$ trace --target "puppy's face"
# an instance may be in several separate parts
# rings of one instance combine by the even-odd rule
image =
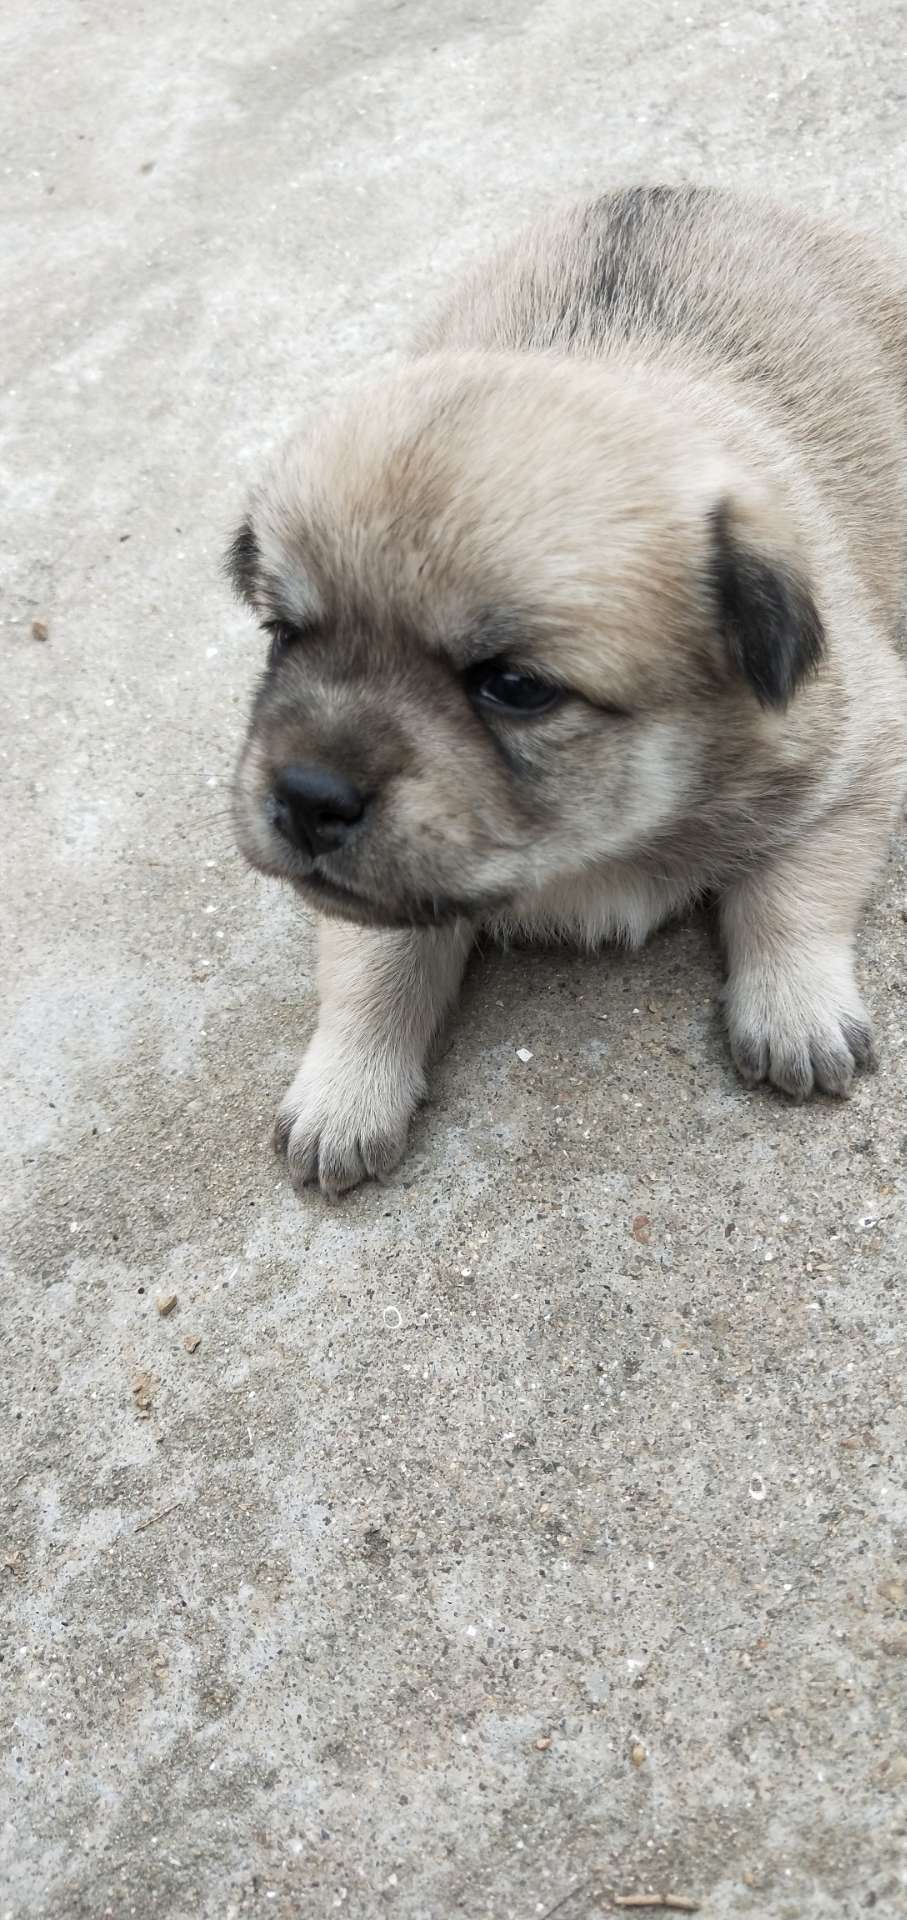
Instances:
[[[456,915],[481,918],[609,861],[638,855],[693,809],[734,737],[759,726],[760,706],[782,706],[822,645],[818,617],[794,568],[766,551],[764,507],[731,503],[728,460],[662,397],[594,366],[533,356],[424,359],[354,400],[306,440],[290,444],[258,492],[230,553],[232,577],[269,634],[269,655],[236,774],[235,813],[240,848],[258,870],[289,880],[321,911],[378,926],[425,924]]]

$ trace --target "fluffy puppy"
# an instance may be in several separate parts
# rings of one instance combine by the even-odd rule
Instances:
[[[477,928],[596,942],[612,936],[640,943],[659,922],[708,894],[717,898],[727,963],[726,1014],[732,1055],[747,1082],[769,1080],[790,1095],[843,1094],[872,1057],[872,1036],[852,971],[855,929],[906,785],[907,682],[894,645],[903,596],[907,462],[907,281],[870,243],[770,206],[703,189],[654,187],[619,191],[540,223],[466,280],[399,368],[354,394],[280,454],[254,495],[229,555],[233,581],[271,638],[237,771],[233,801],[240,849],[258,870],[290,882],[321,917],[319,1023],[277,1121],[293,1180],[336,1192],[392,1168],[402,1155],[433,1037],[452,1002]]]

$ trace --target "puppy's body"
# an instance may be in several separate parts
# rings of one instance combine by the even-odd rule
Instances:
[[[907,296],[902,276],[864,241],[704,189],[632,189],[542,223],[469,278],[423,334],[409,363],[284,453],[259,493],[233,550],[234,577],[276,636],[236,781],[239,840],[256,866],[287,878],[334,919],[322,927],[322,1019],[281,1115],[294,1177],[337,1189],[393,1164],[403,1149],[431,1038],[455,994],[474,928],[641,941],[656,923],[706,892],[717,892],[728,959],[727,1021],[738,1067],[795,1093],[843,1092],[872,1049],[852,970],[853,931],[904,789],[907,690],[895,647],[907,548]]]

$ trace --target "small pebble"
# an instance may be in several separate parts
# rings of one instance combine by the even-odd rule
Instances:
[[[532,1052],[528,1048],[523,1047],[516,1049],[516,1056],[522,1063],[527,1064],[532,1060],[533,1056]]]
[[[132,1392],[135,1405],[141,1417],[149,1417],[155,1387],[156,1383],[151,1375],[144,1370],[135,1375],[132,1384]]]
[[[186,1352],[191,1354],[195,1352],[199,1346],[201,1341],[201,1336],[198,1334],[187,1334],[183,1341],[184,1348]]]
[[[177,1294],[174,1292],[166,1294],[158,1295],[156,1299],[157,1312],[163,1317],[167,1316],[173,1311],[177,1303]]]

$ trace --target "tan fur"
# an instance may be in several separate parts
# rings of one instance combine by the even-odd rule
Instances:
[[[474,929],[639,941],[662,919],[710,891],[718,894],[728,961],[727,1020],[737,1066],[794,1094],[845,1092],[872,1045],[852,970],[854,931],[905,787],[907,687],[895,646],[907,546],[907,294],[903,275],[867,242],[776,209],[704,190],[633,189],[547,219],[465,280],[398,371],[366,386],[282,454],[256,494],[233,561],[241,588],[263,619],[301,627],[265,679],[236,777],[239,844],[258,868],[290,880],[313,905],[356,925],[325,924],[321,1022],[278,1123],[294,1177],[335,1191],[395,1163],[422,1087],[426,1049],[452,999]],[[289,762],[335,768],[370,798],[366,817],[338,850],[305,860],[274,831],[273,779]],[[462,676],[495,656],[567,689],[564,705],[533,720],[477,711]]]

